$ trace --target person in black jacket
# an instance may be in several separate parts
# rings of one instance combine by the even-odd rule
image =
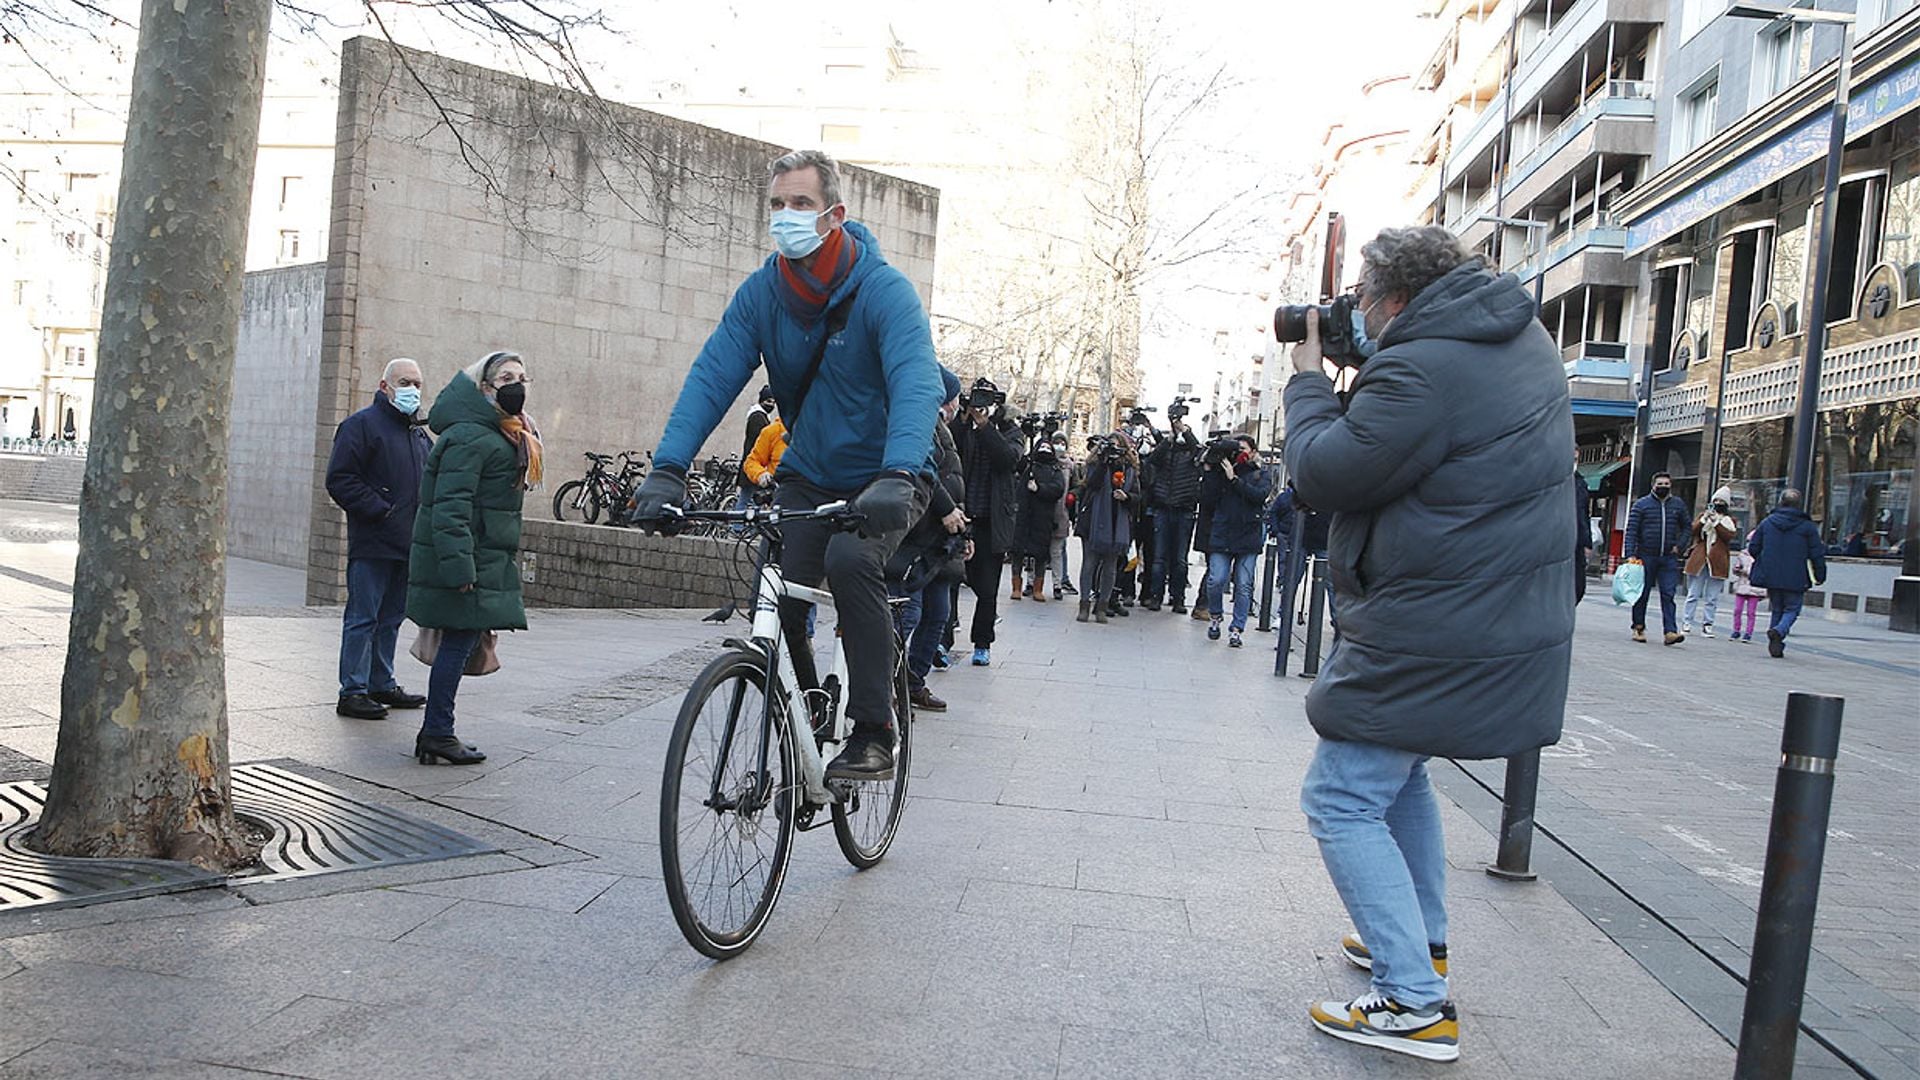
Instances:
[[[1002,563],[1015,546],[1017,503],[1014,474],[1022,453],[1012,427],[994,407],[975,404],[998,392],[991,379],[979,378],[951,429],[962,464],[966,492],[963,510],[973,524],[974,555],[968,560],[966,582],[977,598],[971,625],[974,666],[989,666],[997,616],[998,585]]]
[[[1589,517],[1589,491],[1585,479],[1578,472],[1576,452],[1575,486],[1576,532],[1575,555],[1575,588],[1576,604],[1584,599],[1587,587],[1587,566],[1592,543],[1591,527]]]
[[[749,412],[746,423],[743,449],[739,459],[743,467],[738,479],[739,490],[734,509],[744,509],[752,503],[757,485],[747,478],[744,468],[766,426],[778,415],[777,401],[769,385],[763,385],[759,391],[755,407]]]
[[[1202,469],[1200,445],[1182,415],[1170,415],[1168,437],[1155,448],[1149,458],[1151,485],[1148,496],[1148,512],[1154,519],[1152,556],[1148,568],[1144,609],[1158,612],[1164,600],[1170,601],[1174,614],[1187,614],[1188,562],[1194,534]]]
[[[1030,582],[1024,593],[1036,602],[1044,602],[1047,598],[1046,576],[1053,560],[1056,508],[1066,493],[1066,475],[1058,463],[1053,444],[1045,439],[1036,440],[1025,464],[1024,475],[1016,489],[1022,504],[1017,516],[1016,560],[1014,572],[1017,593],[1023,564],[1030,564],[1032,568]]]
[[[935,444],[930,465],[937,481],[931,485],[929,509],[910,531],[887,568],[892,594],[909,598],[896,612],[900,633],[907,643],[907,667],[912,707],[923,711],[945,712],[948,704],[933,694],[926,684],[950,618],[952,596],[964,574],[964,560],[971,554],[972,540],[966,539],[965,490],[962,466],[948,426],[959,410],[960,382],[951,371],[941,368],[945,398],[935,430]]]
[[[1682,554],[1691,539],[1691,516],[1684,501],[1672,494],[1672,477],[1664,471],[1654,474],[1652,494],[1637,500],[1630,509],[1623,545],[1625,558],[1642,562],[1646,584],[1632,608],[1632,638],[1638,642],[1645,642],[1646,611],[1650,597],[1657,587],[1659,591],[1665,644],[1674,645],[1685,641],[1685,636],[1679,631],[1676,592],[1680,578]]]
[[[398,357],[387,364],[372,404],[348,416],[337,429],[327,469],[326,488],[332,500],[346,512],[348,537],[347,598],[342,627],[337,714],[358,719],[382,719],[390,708],[420,708],[427,698],[407,691],[395,682],[393,664],[399,627],[405,617],[409,551],[421,480],[432,444],[420,423],[422,378],[417,362]]]
[[[1238,436],[1242,448],[1233,458],[1221,461],[1218,469],[1224,487],[1212,520],[1206,602],[1210,615],[1208,634],[1210,641],[1220,638],[1224,589],[1230,579],[1234,589],[1233,614],[1229,627],[1230,647],[1242,647],[1242,635],[1251,608],[1257,559],[1263,547],[1266,504],[1271,488],[1251,436]]]

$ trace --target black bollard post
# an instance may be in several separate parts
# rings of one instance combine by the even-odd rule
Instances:
[[[1316,678],[1320,665],[1326,593],[1326,565],[1324,556],[1312,556],[1312,563],[1308,586],[1310,594],[1306,641],[1301,678]]]
[[[1276,572],[1275,557],[1278,552],[1278,545],[1269,540],[1264,550],[1260,605],[1257,626],[1258,632],[1268,632],[1272,630],[1273,593]]]
[[[1538,748],[1507,758],[1503,797],[1503,810],[1495,864],[1484,867],[1489,875],[1506,881],[1534,881],[1537,876],[1530,868],[1530,861],[1539,771],[1540,752]]]
[[[1734,1075],[1737,1080],[1771,1080],[1792,1074],[1829,819],[1844,698],[1791,692],[1788,699],[1763,878]]]
[[[1274,675],[1285,676],[1293,642],[1294,610],[1298,603],[1297,587],[1304,555],[1303,545],[1290,541],[1284,548],[1285,554],[1281,562],[1281,593],[1280,616],[1275,648],[1276,653]],[[1302,536],[1304,513],[1296,510],[1292,517],[1290,537]]]

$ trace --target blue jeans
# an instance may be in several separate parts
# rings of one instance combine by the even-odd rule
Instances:
[[[1237,554],[1216,552],[1208,554],[1209,569],[1205,589],[1206,608],[1215,619],[1222,615],[1222,597],[1230,574],[1232,579],[1234,595],[1234,606],[1230,629],[1236,631],[1244,630],[1252,604],[1256,568],[1258,557],[1257,553]]]
[[[910,686],[917,689],[924,685],[950,616],[952,585],[936,580],[924,587],[906,606],[902,613],[902,633],[907,641],[907,663]],[[913,622],[908,625],[907,610],[913,611]]]
[[[480,639],[481,630],[445,630],[432,665],[422,728],[422,734],[443,735],[453,733],[455,697],[468,659]]]
[[[1787,635],[1802,611],[1805,591],[1769,589],[1767,593],[1769,609],[1769,627],[1783,636]]]
[[[1447,925],[1444,895],[1446,860],[1442,828],[1424,756],[1376,744],[1322,739],[1301,786],[1301,804],[1331,880],[1373,958],[1372,985],[1376,990],[1416,1009],[1447,999],[1448,985],[1433,969],[1429,945],[1446,943]]]
[[[349,559],[347,567],[347,599],[343,619],[339,667],[340,696],[386,692],[395,688],[393,666],[398,630],[405,617],[408,564],[402,560],[372,559]]]
[[[1069,570],[1066,538],[1056,538],[1052,543],[1052,549],[1056,563],[1055,572],[1056,589],[1072,582]]]
[[[1153,555],[1147,575],[1147,596],[1154,600],[1169,599],[1175,604],[1184,604],[1188,586],[1188,564],[1196,517],[1194,510],[1163,509],[1154,510]]]
[[[1678,633],[1676,592],[1681,575],[1681,566],[1677,556],[1668,555],[1655,557],[1641,556],[1647,583],[1632,609],[1632,626],[1639,628],[1646,626],[1646,611],[1650,598],[1658,587],[1664,633]]]

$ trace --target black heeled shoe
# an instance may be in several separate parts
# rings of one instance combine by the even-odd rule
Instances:
[[[422,733],[416,737],[415,756],[420,765],[433,765],[439,762],[456,765],[476,764],[486,760],[486,755],[476,747],[465,743],[453,734],[431,735]]]

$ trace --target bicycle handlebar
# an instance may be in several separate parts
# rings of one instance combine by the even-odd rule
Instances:
[[[809,509],[751,506],[738,510],[689,510],[669,505],[659,517],[632,519],[641,528],[657,527],[667,532],[687,522],[700,521],[727,524],[744,524],[760,529],[774,528],[784,522],[806,520],[825,520],[841,531],[852,532],[866,523],[866,515],[853,509],[847,500],[839,500]]]

